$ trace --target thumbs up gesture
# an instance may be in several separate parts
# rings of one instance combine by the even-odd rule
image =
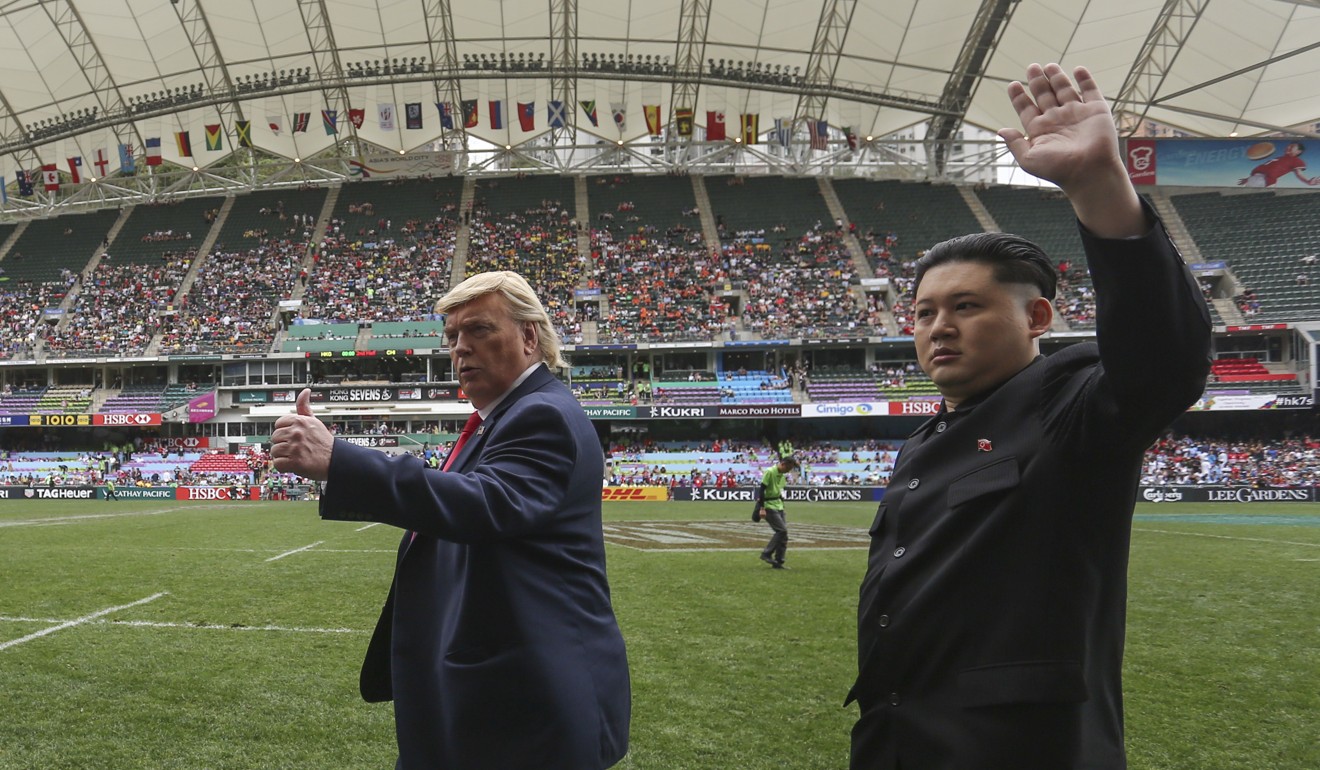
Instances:
[[[296,414],[300,416],[311,417],[313,416],[310,400],[311,392],[309,388],[304,388],[297,397],[296,402]]]
[[[271,461],[276,470],[282,472],[291,472],[313,480],[327,481],[334,438],[325,424],[315,417],[312,409],[310,389],[304,388],[297,396],[294,413],[282,416],[276,422],[271,438]]]

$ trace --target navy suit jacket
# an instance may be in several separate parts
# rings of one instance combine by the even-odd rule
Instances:
[[[630,686],[624,643],[613,613],[607,581],[601,517],[602,452],[595,432],[572,393],[542,365],[501,402],[444,473],[427,469],[418,457],[389,455],[341,441],[334,442],[327,493],[319,506],[323,519],[377,521],[406,529],[399,552],[394,581],[365,658],[359,685],[367,701],[394,700],[400,770],[515,770],[519,768],[589,770],[611,766],[626,754],[630,714]]]

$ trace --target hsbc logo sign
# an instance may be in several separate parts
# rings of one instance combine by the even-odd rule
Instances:
[[[937,400],[915,400],[900,402],[890,402],[889,406],[891,415],[919,415],[926,416],[938,414],[941,402]]]
[[[156,415],[141,413],[132,413],[130,414],[109,414],[99,415],[101,424],[109,426],[136,426],[160,424],[160,415]]]
[[[243,487],[179,487],[176,491],[176,499],[183,500],[219,501],[257,499],[258,490],[254,487],[241,486]]]

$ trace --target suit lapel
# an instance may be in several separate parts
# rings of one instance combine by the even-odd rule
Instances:
[[[555,378],[546,365],[542,364],[531,374],[500,403],[488,418],[483,420],[476,433],[466,442],[458,456],[450,467],[451,471],[464,472],[479,456],[486,438],[494,429],[504,414],[515,403],[526,394],[540,389]]]

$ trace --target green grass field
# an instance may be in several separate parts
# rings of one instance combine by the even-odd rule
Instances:
[[[383,526],[321,522],[312,503],[2,502],[0,514],[0,768],[181,768],[389,768],[394,759],[391,708],[361,703],[356,691],[358,664],[388,585],[399,531]],[[797,504],[790,509],[791,526],[808,535],[790,544],[790,571],[771,571],[756,559],[756,547],[769,530],[752,528],[743,504],[617,503],[605,508],[610,530],[635,534],[607,551],[615,605],[628,644],[634,688],[631,753],[618,767],[645,770],[775,768],[837,770],[846,766],[848,735],[857,707],[841,707],[855,667],[856,590],[865,564],[864,533],[873,504]],[[1315,770],[1320,757],[1320,506],[1166,504],[1139,508],[1133,540],[1126,683],[1129,757],[1134,770]]]

